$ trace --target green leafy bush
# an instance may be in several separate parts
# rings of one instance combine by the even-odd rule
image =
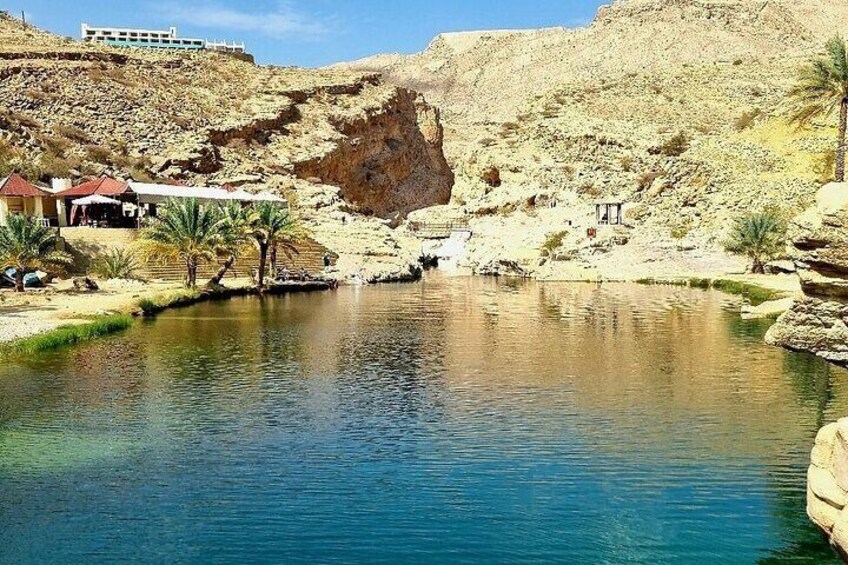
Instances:
[[[567,231],[553,233],[548,235],[542,246],[542,256],[547,257],[551,255],[555,251],[562,246],[565,239],[568,235]]]
[[[94,272],[101,277],[108,279],[134,279],[139,266],[135,256],[129,249],[123,248],[114,248],[99,257],[94,266]]]
[[[725,243],[726,249],[731,252],[747,256],[752,262],[752,273],[764,273],[765,263],[778,257],[785,249],[787,225],[782,216],[772,209],[767,211],[752,214],[739,219],[734,225],[729,238]]]

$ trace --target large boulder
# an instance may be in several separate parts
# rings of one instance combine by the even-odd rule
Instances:
[[[796,302],[792,308],[780,317],[767,334],[766,341],[771,344],[814,353],[832,362],[848,366],[848,183],[832,183],[823,187],[817,194],[815,204],[794,220],[790,233],[792,241],[792,250],[805,298]]]
[[[848,556],[848,484],[848,417],[836,423],[825,426],[819,431],[811,455],[811,464],[808,471],[807,512],[810,518],[828,537],[832,544],[843,557]]]

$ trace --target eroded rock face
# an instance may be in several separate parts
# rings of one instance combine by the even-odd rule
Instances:
[[[805,299],[797,301],[791,309],[778,319],[777,323],[770,329],[766,337],[768,343],[795,350],[811,352],[831,362],[848,366],[848,183],[831,183],[820,190],[816,198],[816,204],[795,220],[792,231],[793,252]]]
[[[112,48],[104,45],[66,40],[27,25],[0,12],[0,151],[14,156],[13,166],[32,165],[31,177],[73,177],[74,182],[109,171],[115,177],[190,185],[229,184],[250,191],[269,190],[288,197],[294,213],[310,227],[317,242],[339,255],[338,275],[346,280],[379,281],[418,277],[418,251],[392,229],[396,223],[381,221],[419,208],[449,201],[454,178],[442,153],[442,129],[439,112],[414,92],[383,83],[375,73],[256,66],[215,52],[182,52]]]
[[[832,544],[844,559],[848,559],[848,500],[848,418],[824,427],[819,431],[811,456],[811,464],[808,471],[807,512],[812,521],[827,535]]]
[[[344,199],[354,205],[359,212],[386,218],[404,216],[413,211],[430,206],[447,204],[450,200],[454,177],[442,151],[443,133],[438,110],[426,103],[423,98],[406,89],[397,89],[385,103],[366,118],[338,122],[334,125],[343,135],[331,150],[317,158],[297,163],[293,169],[300,178],[319,178],[323,183],[339,186]]]

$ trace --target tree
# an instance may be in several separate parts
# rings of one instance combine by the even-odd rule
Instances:
[[[299,253],[295,245],[306,237],[305,231],[297,220],[292,217],[288,210],[273,202],[261,202],[253,205],[254,217],[252,233],[259,251],[259,266],[256,283],[260,291],[265,288],[265,274],[268,257],[270,249],[271,266],[272,272],[276,273],[277,247],[282,247],[284,252],[288,255]]]
[[[209,286],[219,286],[225,275],[232,267],[245,246],[249,244],[251,233],[251,227],[255,219],[255,215],[252,209],[243,207],[239,202],[231,202],[222,208],[221,239],[219,243],[219,252],[228,256],[214,277],[209,281]]]
[[[160,207],[159,216],[141,234],[142,251],[149,257],[161,259],[182,261],[186,269],[185,285],[191,289],[197,286],[197,271],[200,260],[215,260],[216,252],[223,244],[225,228],[225,218],[219,206],[205,205],[195,198],[189,199],[169,199]]]
[[[13,267],[15,271],[15,291],[20,292],[25,292],[24,281],[26,275],[40,269],[45,269],[59,265],[69,265],[72,261],[68,254],[56,250],[57,236],[53,230],[42,225],[37,219],[21,215],[12,215],[7,218],[7,226],[0,226],[0,264],[4,267]]]
[[[764,273],[765,263],[780,255],[785,246],[787,227],[780,215],[773,211],[766,211],[746,216],[737,221],[725,246],[730,251],[748,256],[752,262],[752,273]]]
[[[800,126],[807,125],[817,118],[829,117],[838,110],[839,116],[835,179],[838,183],[845,181],[846,148],[846,129],[848,129],[848,48],[842,37],[836,36],[827,42],[825,56],[814,59],[806,66],[801,69],[797,84],[790,90],[789,95],[794,105],[790,120]]]

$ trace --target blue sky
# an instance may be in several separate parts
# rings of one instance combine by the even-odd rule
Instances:
[[[182,36],[209,39],[244,40],[261,64],[318,66],[385,52],[411,53],[424,49],[431,38],[439,32],[469,30],[560,26],[573,27],[588,23],[604,0],[231,0],[17,0],[3,0],[0,7],[18,15],[25,10],[31,23],[58,34],[78,37],[81,22],[97,26],[165,28],[176,24]]]

